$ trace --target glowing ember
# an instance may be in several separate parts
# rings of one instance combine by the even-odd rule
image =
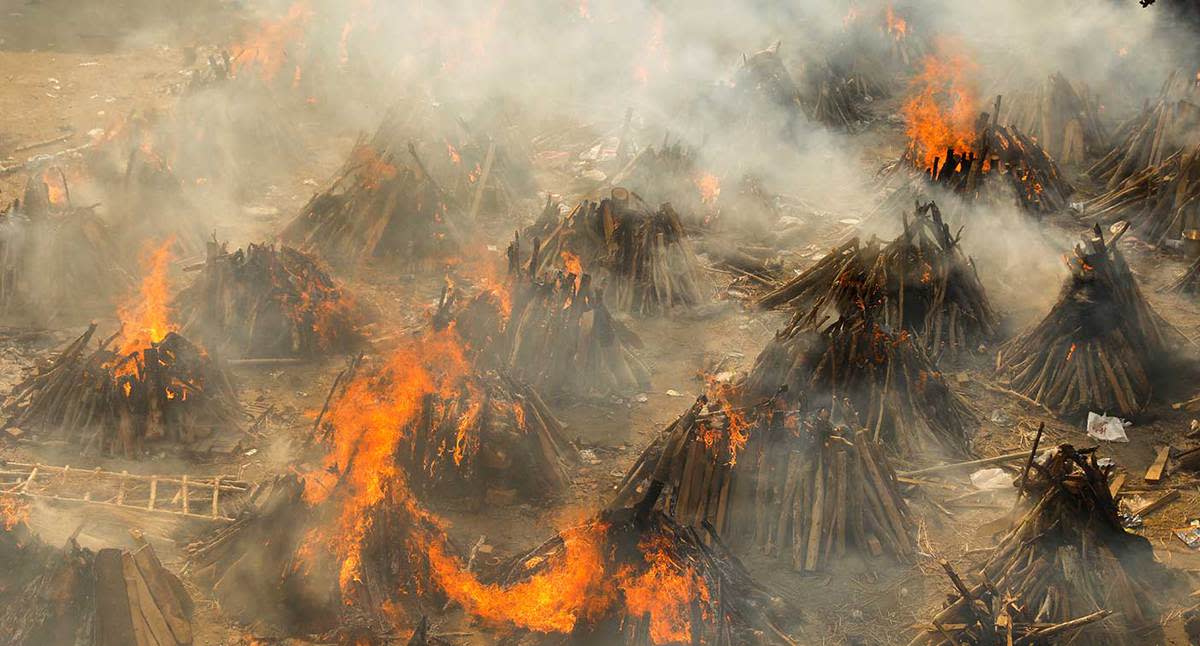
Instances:
[[[574,275],[574,287],[576,291],[580,288],[584,271],[579,257],[575,254],[567,250],[563,250],[560,255],[562,260],[565,271]]]
[[[122,356],[139,351],[161,341],[170,332],[178,328],[172,321],[172,312],[170,304],[170,288],[168,271],[172,256],[171,248],[175,238],[170,238],[158,245],[147,243],[140,262],[145,275],[138,291],[130,296],[119,309],[119,317],[123,323],[122,334],[117,346]]]
[[[6,496],[0,498],[0,521],[3,521],[4,531],[10,531],[16,526],[28,521],[30,509],[29,505],[24,499]]]
[[[385,182],[396,177],[398,169],[388,160],[380,157],[379,153],[369,145],[363,144],[355,147],[351,154],[352,164],[356,165],[358,181],[365,188],[369,190],[376,190]]]
[[[923,71],[910,82],[910,97],[902,107],[902,111],[915,162],[925,168],[932,167],[936,158],[944,157],[948,148],[961,154],[969,152],[975,138],[974,123],[978,115],[976,95],[965,80],[975,66],[961,54],[942,53],[925,58]]]
[[[65,206],[68,201],[66,182],[63,176],[56,169],[48,168],[42,172],[41,178],[46,187],[48,200],[51,206]]]

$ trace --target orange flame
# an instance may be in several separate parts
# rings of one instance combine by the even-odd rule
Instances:
[[[720,181],[716,176],[710,173],[705,173],[696,178],[695,183],[700,192],[702,203],[710,206],[715,204],[721,192]]]
[[[271,81],[278,75],[289,57],[288,48],[304,36],[305,30],[315,14],[306,0],[298,0],[291,5],[286,14],[279,19],[265,21],[242,42],[231,47],[232,73],[236,78],[242,71],[255,70],[262,81]],[[299,67],[296,72],[298,80]]]
[[[1072,358],[1077,346],[1076,343],[1072,343],[1066,356],[1065,359],[1066,362],[1069,362]]]
[[[10,531],[15,527],[28,521],[30,510],[28,502],[21,498],[5,496],[0,498],[0,521],[3,521],[4,531]]]
[[[168,333],[178,328],[172,321],[172,310],[170,304],[170,287],[168,271],[172,256],[171,248],[174,242],[173,236],[157,245],[148,242],[142,253],[141,264],[144,276],[138,291],[130,296],[119,309],[119,316],[123,324],[120,339],[118,343],[119,353],[123,356],[150,346],[161,341]]]
[[[65,185],[65,181],[56,171],[56,169],[48,168],[41,173],[41,180],[46,187],[48,200],[51,206],[65,206],[67,202],[67,190]]]
[[[376,190],[385,182],[396,177],[398,171],[389,159],[383,159],[371,145],[363,144],[355,147],[351,153],[352,162],[358,169],[357,176],[361,185],[368,190]]]
[[[891,1],[886,6],[886,24],[887,32],[897,41],[904,40],[907,34],[907,24],[905,20],[895,15]]]
[[[655,535],[639,542],[639,548],[649,568],[639,574],[632,574],[629,567],[618,573],[618,588],[622,591],[628,613],[632,617],[649,616],[650,638],[656,644],[692,643],[691,608],[698,599],[708,600],[709,594],[704,582],[689,564],[677,562],[672,556],[667,536]]]
[[[965,79],[974,66],[964,55],[943,53],[926,57],[923,70],[910,82],[910,97],[902,107],[902,111],[915,162],[931,168],[936,158],[943,157],[949,147],[960,153],[969,152],[975,139],[974,122],[977,117],[977,102],[975,93]]]
[[[574,289],[577,293],[581,285],[584,272],[579,256],[567,250],[563,250],[560,254],[565,271],[574,275]]]
[[[633,75],[636,82],[640,85],[644,86],[648,85],[652,66],[661,71],[667,71],[669,67],[667,60],[663,57],[665,26],[665,16],[659,9],[652,9],[653,19],[648,37],[639,61],[634,66]]]

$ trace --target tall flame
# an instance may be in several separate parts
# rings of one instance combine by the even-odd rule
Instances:
[[[231,47],[232,69],[234,77],[243,71],[254,70],[263,81],[271,81],[278,75],[289,58],[289,47],[298,42],[304,35],[314,13],[307,0],[297,0],[289,8],[285,15],[277,20],[266,20],[242,42]],[[298,80],[299,66],[294,73]]]
[[[967,81],[967,76],[976,66],[962,54],[941,52],[924,59],[923,70],[910,81],[910,95],[902,108],[907,134],[913,149],[914,161],[924,167],[931,167],[935,159],[944,156],[949,147],[960,153],[970,152],[975,138],[974,123],[978,115],[976,94]]]
[[[136,293],[132,294],[119,309],[119,316],[123,324],[122,333],[117,347],[121,355],[126,355],[159,342],[170,332],[178,328],[172,321],[172,310],[170,304],[170,284],[168,272],[172,256],[171,248],[174,243],[173,236],[157,245],[148,241],[142,253],[141,264],[144,275],[142,282]]]
[[[888,2],[886,6],[886,26],[888,34],[892,36],[897,41],[904,40],[907,34],[907,24],[905,20],[895,14],[892,3]]]

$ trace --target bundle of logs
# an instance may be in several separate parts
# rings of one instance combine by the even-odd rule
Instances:
[[[701,183],[708,181],[698,164],[694,151],[679,141],[672,142],[668,132],[659,147],[649,146],[643,149],[610,178],[608,184],[613,187],[624,187],[654,203],[670,203],[680,214],[681,220],[691,229],[703,228],[710,223],[715,210],[716,195],[705,195]]]
[[[869,120],[870,116],[862,104],[871,93],[881,91],[871,79],[863,75],[851,76],[828,60],[815,60],[806,65],[802,100],[810,120],[831,127],[853,130]]]
[[[915,553],[915,525],[891,467],[879,444],[869,439],[867,431],[832,424],[827,410],[810,416],[798,425],[798,412],[779,409],[771,404],[755,406],[752,420],[727,403],[717,406],[699,404],[671,425],[641,456],[619,486],[613,508],[623,506],[650,483],[653,470],[662,458],[672,462],[663,488],[662,510],[684,525],[712,527],[728,544],[753,544],[765,553],[790,563],[796,571],[823,570],[849,550],[876,556],[886,553],[892,558],[909,561]]]
[[[913,219],[903,215],[903,233],[882,249],[875,238],[863,245],[855,238],[834,249],[811,268],[779,285],[756,301],[758,306],[766,308],[788,307],[800,311],[830,307],[841,313],[850,313],[869,303],[878,308],[884,323],[893,328],[914,333],[928,352],[940,355],[944,352],[970,352],[996,337],[998,319],[989,302],[972,260],[963,253],[959,244],[961,231],[952,235],[935,202],[917,206]]]
[[[807,119],[806,111],[799,88],[784,64],[779,52],[780,45],[778,41],[772,48],[760,51],[748,57],[743,54],[743,63],[736,72],[733,79],[733,104],[738,107],[733,112],[732,119],[745,126],[757,129],[755,134],[768,139],[784,136],[793,140]]]
[[[1084,202],[1084,214],[1100,222],[1110,223],[1118,219],[1127,219],[1146,240],[1156,245],[1162,245],[1167,239],[1200,241],[1200,182],[1194,180],[1200,177],[1200,144],[1176,152],[1158,164],[1141,168],[1107,192]]]
[[[17,646],[32,646],[65,644],[99,646],[187,646],[193,643],[192,602],[178,578],[162,565],[151,546],[136,536],[138,546],[130,551],[108,548],[96,552],[80,547],[73,538],[66,547],[59,549],[44,545],[23,523],[5,530],[0,539],[0,560],[15,566],[6,569],[3,608],[0,612],[0,642]]]
[[[58,354],[53,360],[37,367],[31,375],[13,387],[1,409],[6,417],[4,426],[11,434],[34,433],[43,439],[64,440],[80,445],[82,451],[136,457],[142,455],[148,442],[169,441],[184,445],[209,436],[222,427],[238,427],[242,413],[228,374],[208,354],[173,331],[159,341],[124,355],[110,347],[121,332],[103,340],[94,348],[88,347],[97,328],[94,322],[87,331]]]
[[[1074,85],[1058,71],[1032,89],[1011,96],[1007,123],[1034,140],[1061,165],[1079,164],[1108,152],[1107,135],[1099,117],[1100,108],[1097,98],[1092,95],[1086,85]]]
[[[960,633],[959,644],[974,631],[992,632],[992,642],[976,641],[971,643],[1003,643],[1009,633],[1015,639],[1023,630],[1019,643],[1046,643],[1052,636],[1086,627],[1070,641],[1079,644],[1130,644],[1155,642],[1161,598],[1173,582],[1172,572],[1156,561],[1150,541],[1124,529],[1109,483],[1111,467],[1100,467],[1092,449],[1079,450],[1063,444],[1036,461],[1019,483],[1032,503],[999,543],[981,571],[986,583],[971,590],[957,581],[958,598],[937,616],[942,631],[928,631],[914,643],[932,644],[942,641],[942,632]],[[989,623],[979,607],[989,601],[1000,606],[997,616],[1009,614],[1007,624]],[[1087,625],[1113,614],[1112,618],[1100,624]]]
[[[129,288],[133,283],[126,259],[108,226],[92,207],[77,207],[72,202],[66,176],[59,168],[49,168],[31,177],[26,186],[22,197],[0,211],[0,312],[11,314],[38,314],[51,318],[58,314],[79,312],[80,307],[107,310],[115,297]]]
[[[569,643],[624,644],[635,646],[675,643],[702,644],[795,644],[777,627],[774,615],[784,609],[784,603],[756,582],[710,527],[698,529],[680,524],[654,508],[659,489],[651,489],[635,507],[603,511],[586,525],[564,531],[535,549],[502,565],[492,576],[492,584],[506,588],[517,587],[557,563],[563,563],[572,544],[585,540],[597,546],[601,554],[600,571],[592,573],[588,594],[589,612],[576,623],[569,637]]]
[[[1197,103],[1197,90],[1191,73],[1182,74],[1173,70],[1165,82],[1157,100],[1121,125],[1112,137],[1113,145],[1106,155],[1088,169],[1088,175],[1111,191],[1150,169],[1159,166],[1177,152],[1200,142],[1200,107]]]
[[[536,275],[541,275],[559,266],[580,275],[586,272],[604,281],[598,290],[604,294],[604,300],[619,311],[645,316],[663,315],[676,307],[689,307],[701,304],[708,298],[703,289],[696,257],[678,214],[668,203],[653,211],[637,194],[622,188],[613,188],[610,197],[598,202],[584,201],[560,220],[558,225],[537,249]],[[581,269],[576,270],[569,266],[577,263]]]
[[[1067,261],[1071,272],[1054,307],[1038,325],[1001,347],[996,358],[997,369],[1008,381],[1014,391],[1063,415],[1078,417],[1090,411],[1107,411],[1129,418],[1142,412],[1151,401],[1154,378],[1162,369],[1170,345],[1183,337],[1154,311],[1144,297],[1116,244],[1129,227],[1126,222],[1107,241],[1098,225]]]
[[[861,424],[873,438],[903,456],[918,456],[938,449],[953,457],[967,454],[976,419],[962,399],[951,389],[942,374],[938,372],[920,343],[907,331],[894,329],[882,321],[883,313],[876,307],[867,306],[864,310],[846,313],[830,324],[814,319],[818,312],[797,315],[759,354],[744,383],[746,397],[769,397],[784,385],[793,398],[804,398],[807,406],[828,408],[834,415],[843,414],[846,400],[857,411],[866,411]]]
[[[351,264],[374,258],[391,258],[407,262],[417,262],[451,254],[457,246],[458,235],[449,213],[450,199],[430,173],[412,143],[405,145],[397,141],[395,116],[390,114],[370,141],[360,139],[333,184],[312,198],[297,217],[283,230],[282,238],[305,251],[315,251],[328,262]]]
[[[205,262],[185,268],[202,272],[191,285],[179,293],[176,301],[185,334],[202,340],[205,346],[219,350],[224,356],[281,358],[286,357],[309,357],[351,350],[363,341],[358,328],[364,317],[356,301],[313,258],[288,246],[253,244],[230,253],[225,244],[209,241]]]
[[[1067,207],[1074,188],[1061,174],[1056,163],[1036,141],[1013,126],[998,123],[1001,101],[998,95],[992,115],[982,112],[975,125],[975,140],[968,151],[947,149],[944,156],[935,157],[931,166],[924,168],[923,156],[916,144],[910,145],[900,160],[885,169],[885,177],[900,172],[909,173],[913,168],[922,170],[921,175],[907,186],[895,191],[884,204],[884,209],[897,208],[921,192],[921,185],[938,187],[973,201],[984,199],[1002,199],[1006,195],[1011,195],[1019,207],[1028,213],[1041,214],[1057,212]]]

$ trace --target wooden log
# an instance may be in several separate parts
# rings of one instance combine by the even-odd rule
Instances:
[[[1159,482],[1164,477],[1171,446],[1163,446],[1158,449],[1155,459],[1148,468],[1144,476],[1146,482],[1154,484]]]
[[[108,548],[99,550],[96,555],[94,563],[95,581],[93,595],[96,605],[96,625],[95,632],[96,646],[129,646],[144,643],[135,636],[129,599],[126,591],[121,550]]]

